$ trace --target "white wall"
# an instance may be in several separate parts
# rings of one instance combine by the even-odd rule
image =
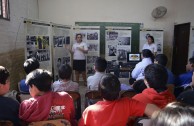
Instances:
[[[23,48],[24,48],[25,36],[24,26],[23,19],[26,18],[30,18],[37,19],[38,17],[38,4],[37,0],[10,0],[10,21],[0,19],[0,53],[11,51],[14,49]]]
[[[175,12],[173,0],[38,0],[39,4],[39,19],[49,21],[61,24],[72,25],[74,25],[76,21],[91,22],[120,22],[139,23],[143,23],[145,28],[162,29],[165,31],[164,34],[164,46],[165,44],[164,50],[171,50],[172,48],[173,31],[174,25],[175,16]],[[163,18],[156,20],[152,18],[151,13],[153,9],[157,7],[158,6],[163,6],[167,7],[168,11],[168,12]],[[167,54],[169,54],[171,58],[171,52]]]

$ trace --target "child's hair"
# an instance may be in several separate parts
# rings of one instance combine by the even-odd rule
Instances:
[[[6,83],[6,81],[10,75],[9,72],[5,67],[1,66],[0,67],[0,84],[1,84],[5,85]]]
[[[149,58],[153,61],[151,62],[154,62],[154,54],[148,49],[143,49],[142,52],[142,56],[145,58]]]
[[[145,84],[143,79],[142,79],[135,81],[133,85],[133,89],[134,89],[136,93],[142,93],[145,88],[146,90],[147,86]]]
[[[154,113],[152,117],[151,124],[151,126],[193,126],[194,124],[194,108],[182,103],[176,102],[172,102],[174,103],[169,103],[164,109],[157,113]]]
[[[72,67],[71,69],[70,65],[66,64],[64,66],[64,64],[60,66],[58,72],[60,78],[63,79],[69,80],[71,78],[72,72]]]
[[[151,38],[153,44],[155,42],[154,39],[154,37],[150,35],[146,38]]]
[[[148,84],[150,88],[154,88],[157,92],[161,92],[167,89],[166,87],[168,76],[167,71],[165,67],[159,64],[151,64],[147,66],[144,71],[145,78],[148,83]]]
[[[168,59],[166,55],[164,54],[157,54],[155,58],[155,61],[159,62],[157,63],[162,65],[165,66],[166,66],[168,61]]]
[[[107,66],[107,62],[104,58],[98,57],[95,62],[95,69],[99,72],[104,72],[106,70]]]
[[[46,70],[41,69],[37,69],[33,71],[28,74],[26,78],[26,82],[25,83],[31,87],[32,87],[32,85],[36,86],[40,92],[41,91],[46,92],[51,90],[52,78],[51,72],[50,72]]]
[[[120,87],[121,83],[120,85],[120,82],[116,76],[111,74],[106,74],[102,76],[99,86],[99,91],[100,91],[103,98],[109,101],[113,101],[117,99],[118,99],[120,90],[121,90]]]
[[[24,70],[26,73],[27,74],[28,74],[32,71],[39,68],[40,65],[37,59],[35,58],[30,58],[26,60],[23,65]]]

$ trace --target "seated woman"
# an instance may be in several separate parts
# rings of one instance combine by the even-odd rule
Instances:
[[[168,104],[164,109],[157,113],[154,113],[152,117],[151,124],[150,126],[193,126],[194,124],[194,108],[181,103],[175,102]]]
[[[54,82],[52,86],[52,90],[55,92],[66,91],[79,91],[79,87],[77,82],[73,82],[71,79],[72,71],[72,67],[71,69],[70,65],[66,64],[64,66],[64,64],[60,66],[58,72],[60,80],[59,78],[59,80]]]
[[[26,84],[29,85],[30,96],[34,97],[27,100],[24,100],[20,105],[19,116],[21,120],[28,123],[36,121],[40,121],[54,119],[65,119],[71,122],[72,125],[76,124],[75,123],[74,117],[75,119],[75,111],[74,107],[73,100],[70,95],[65,92],[53,92],[51,91],[52,77],[51,73],[49,71],[40,69],[36,69],[27,75],[26,80]]]
[[[151,103],[149,104],[154,104],[161,108],[165,107],[167,104],[173,101],[175,101],[175,96],[168,90],[166,86],[168,77],[166,68],[164,66],[157,64],[151,64],[146,67],[144,72],[145,76],[144,82],[147,87],[147,88],[143,90],[143,92],[134,96],[133,99],[137,100],[146,104]]]

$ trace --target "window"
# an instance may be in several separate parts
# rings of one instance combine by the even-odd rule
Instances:
[[[0,0],[0,18],[8,20],[10,19],[9,5],[9,0]]]

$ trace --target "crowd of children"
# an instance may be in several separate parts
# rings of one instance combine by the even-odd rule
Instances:
[[[80,125],[78,126],[125,126],[128,122],[130,117],[139,117],[145,115],[149,117],[152,117],[150,125],[155,126],[159,125],[178,126],[185,125],[189,126],[194,125],[193,117],[194,117],[194,106],[193,100],[194,88],[194,58],[190,58],[187,67],[188,72],[175,77],[170,70],[165,67],[167,63],[167,57],[163,54],[156,55],[154,61],[150,50],[144,48],[143,53],[143,59],[141,63],[137,64],[132,74],[136,81],[129,87],[138,93],[131,98],[120,98],[121,84],[117,76],[106,72],[107,62],[104,58],[98,57],[95,62],[94,66],[95,74],[87,78],[87,90],[98,90],[100,93],[103,100],[87,107],[83,112],[82,116],[79,121],[75,119],[75,111],[73,99],[66,91],[75,91],[79,92],[79,85],[71,80],[72,72],[71,66],[67,64],[60,65],[58,72],[60,80],[53,82],[52,73],[43,69],[39,69],[39,62],[33,58],[27,59],[24,63],[24,69],[26,73],[26,78],[20,81],[19,88],[21,93],[29,93],[32,98],[25,100],[21,103],[4,95],[9,92],[10,84],[9,78],[10,74],[6,67],[0,66],[0,120],[9,120],[16,126],[23,125],[27,125],[32,122],[47,120],[58,119],[60,118],[68,120],[72,126]],[[172,85],[176,88],[182,88],[182,90],[177,98],[169,88],[168,85]],[[182,115],[186,115],[183,120],[187,120],[185,124],[179,123],[178,119],[181,119]],[[141,66],[141,71],[138,73],[136,72],[140,70],[138,66]],[[146,60],[146,64],[142,62]]]

